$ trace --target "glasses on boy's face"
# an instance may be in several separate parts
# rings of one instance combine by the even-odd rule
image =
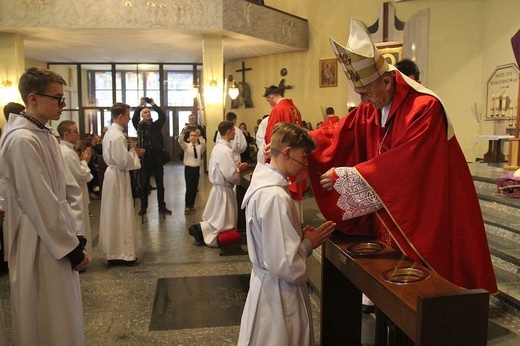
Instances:
[[[57,96],[51,95],[40,93],[35,93],[36,95],[48,97],[56,99],[58,103],[58,106],[61,106],[66,101],[66,97],[64,96]]]

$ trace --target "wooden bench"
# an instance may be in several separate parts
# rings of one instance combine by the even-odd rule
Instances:
[[[227,231],[219,233],[217,237],[221,251],[220,252],[220,256],[241,255],[246,255],[247,251],[243,250],[242,245],[242,239],[240,234],[236,229],[232,229]]]

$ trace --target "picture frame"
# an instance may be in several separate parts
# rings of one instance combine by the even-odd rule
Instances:
[[[337,87],[337,59],[327,59],[319,60],[319,88],[326,87]]]
[[[403,48],[402,43],[398,42],[393,42],[391,43],[388,42],[380,43],[376,44],[376,46],[388,63],[395,66],[396,63],[403,59]]]

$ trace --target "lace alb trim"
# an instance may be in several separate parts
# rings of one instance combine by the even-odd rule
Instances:
[[[383,208],[382,204],[372,189],[369,188],[357,173],[353,167],[341,167],[335,169],[338,178],[334,185],[335,190],[340,194],[340,196],[337,202],[337,206],[344,211],[342,219],[345,220],[368,214]]]

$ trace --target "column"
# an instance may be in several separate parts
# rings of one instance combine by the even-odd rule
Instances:
[[[223,50],[223,37],[220,35],[203,35],[203,96],[204,112],[202,121],[206,124],[207,142],[207,151],[209,156],[214,146],[213,136],[218,127],[218,125],[224,118],[224,97],[225,95],[223,91],[224,75]]]
[[[3,112],[3,107],[10,102],[17,102],[23,104],[18,91],[18,80],[25,70],[25,59],[23,39],[19,34],[7,33],[0,33],[0,108]],[[0,120],[0,127],[4,127],[6,121],[2,113]],[[11,84],[10,86],[6,85],[8,80]]]

